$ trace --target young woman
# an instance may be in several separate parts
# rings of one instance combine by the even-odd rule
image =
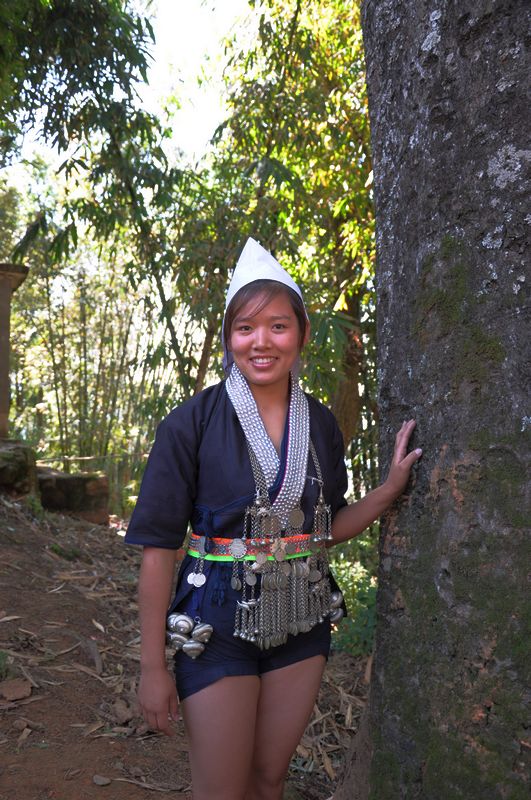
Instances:
[[[342,596],[328,571],[326,547],[358,535],[404,491],[412,464],[422,455],[420,450],[405,454],[415,421],[405,422],[397,435],[394,455],[386,482],[351,506],[344,499],[347,484],[342,437],[332,413],[301,390],[296,375],[299,356],[311,333],[300,290],[272,256],[251,238],[241,254],[229,288],[222,332],[227,378],[178,407],[160,424],[125,541],[144,546],[139,586],[141,629],[141,675],[138,698],[150,728],[169,734],[180,704],[189,740],[194,800],[280,800],[290,759],[308,722],[317,695],[330,644],[330,621],[341,617]],[[177,548],[181,547],[189,525],[191,530],[187,554],[179,571],[177,590],[167,616]],[[175,682],[166,669],[165,638],[175,646]]]

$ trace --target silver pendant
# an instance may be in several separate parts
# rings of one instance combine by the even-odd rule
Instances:
[[[279,573],[277,577],[277,585],[279,589],[286,589],[288,585],[288,579],[286,575],[282,572],[279,572]]]
[[[271,530],[271,535],[275,536],[279,534],[281,530],[281,523],[280,518],[277,514],[272,514],[270,518]]]
[[[181,650],[184,643],[189,641],[188,637],[183,634],[171,631],[166,631],[166,641],[169,646],[174,647],[176,651]]]
[[[239,538],[235,538],[231,543],[229,547],[230,554],[237,559],[243,558],[247,552],[247,548],[244,540]]]
[[[245,581],[247,585],[252,586],[256,585],[257,581],[257,577],[256,576],[252,571],[248,571],[245,576]]]
[[[322,577],[321,572],[317,569],[311,569],[309,574],[308,576],[308,580],[312,583],[318,582],[321,578]]]
[[[203,556],[206,554],[206,538],[203,534],[199,539],[196,548],[200,555]]]
[[[167,619],[167,626],[170,631],[182,634],[187,634],[191,632],[194,626],[194,623],[191,617],[183,613],[171,613]]]
[[[240,591],[242,589],[242,585],[241,580],[237,577],[232,577],[231,580],[231,588],[236,591]]]
[[[191,635],[193,640],[205,644],[209,641],[213,632],[213,626],[207,623],[197,623],[194,628]]]
[[[290,622],[288,626],[288,632],[292,635],[296,636],[299,632],[299,628],[297,622]]]
[[[256,557],[255,562],[259,567],[263,566],[267,561],[268,559],[266,553],[257,553]]]
[[[332,623],[336,623],[340,621],[343,617],[344,613],[342,608],[334,608],[330,613],[330,620]]]
[[[343,594],[339,591],[335,591],[331,593],[330,600],[330,605],[331,609],[336,609],[341,607],[343,602]]]
[[[193,585],[197,588],[202,587],[206,582],[206,576],[202,573],[195,573],[193,576]]]
[[[271,518],[267,511],[261,515],[260,524],[261,522],[261,534],[262,538],[270,538],[272,531]]]
[[[204,650],[206,646],[200,642],[192,640],[189,640],[182,645],[182,651],[191,658],[194,659],[198,657]]]

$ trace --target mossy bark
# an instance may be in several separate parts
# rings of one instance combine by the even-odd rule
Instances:
[[[529,31],[530,5],[524,0],[473,0],[423,1],[367,0],[363,13],[374,165],[377,236],[377,281],[382,469],[389,462],[395,431],[403,419],[415,416],[418,425],[413,444],[425,450],[407,493],[386,517],[382,531],[376,651],[369,707],[372,758],[367,796],[371,800],[462,800],[518,800],[529,795],[529,709],[526,702],[530,663],[528,586],[529,534],[526,530],[526,455],[529,451],[528,333],[524,329],[524,298],[528,281],[525,260],[526,169],[531,155],[527,145],[531,122],[524,94],[526,85],[525,36]],[[336,796],[349,796],[344,786]]]

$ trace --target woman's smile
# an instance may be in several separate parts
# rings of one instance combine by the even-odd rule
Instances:
[[[260,295],[243,307],[233,323],[230,335],[230,348],[237,366],[251,384],[269,385],[287,383],[289,374],[300,352],[301,333],[297,319],[287,295],[281,292],[255,314],[255,308],[260,308],[261,302]]]

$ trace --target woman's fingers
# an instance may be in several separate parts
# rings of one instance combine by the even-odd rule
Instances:
[[[395,444],[394,459],[396,463],[401,463],[406,456],[408,443],[412,433],[416,425],[416,421],[412,419],[408,421],[404,421],[396,436]]]
[[[157,729],[166,735],[169,736],[173,735],[174,731],[171,727],[171,720],[169,716],[167,711],[165,712],[160,712],[157,716]]]
[[[167,709],[163,711],[153,710],[148,711],[144,708],[143,713],[144,719],[150,730],[156,731],[160,731],[169,736],[173,735],[174,731],[171,727],[171,722],[178,719],[177,707],[174,714],[172,711],[170,717]]]
[[[409,453],[401,460],[401,465],[409,471],[415,462],[419,460],[422,454],[422,448],[417,448]]]

